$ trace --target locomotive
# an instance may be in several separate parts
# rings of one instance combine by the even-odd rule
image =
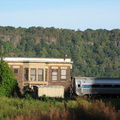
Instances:
[[[71,81],[72,83],[71,88],[72,86],[73,93],[74,93],[79,96],[90,95],[120,95],[120,78],[101,78],[85,77],[73,77]]]

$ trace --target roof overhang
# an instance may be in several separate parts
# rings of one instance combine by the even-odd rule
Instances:
[[[62,58],[32,58],[18,57],[6,57],[2,59],[5,60],[7,62],[27,62],[25,63],[30,62],[39,62],[52,63],[67,63],[72,64],[73,63],[70,58],[64,58],[66,59]]]

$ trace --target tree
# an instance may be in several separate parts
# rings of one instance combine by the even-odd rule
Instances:
[[[18,88],[17,80],[16,80],[12,71],[9,67],[7,63],[8,62],[5,62],[1,57],[0,62],[0,96],[8,96],[6,97],[12,96],[17,93],[17,95],[20,95],[19,86]]]
[[[119,78],[120,76],[119,55],[120,57],[120,31],[119,29],[115,29],[110,31],[104,29],[100,29],[96,30],[88,29],[84,31],[80,31],[80,30],[76,31],[67,29],[57,29],[53,27],[49,28],[37,27],[23,28],[19,28],[9,27],[11,26],[4,27],[0,26],[0,45],[3,45],[4,51],[4,55],[10,57],[8,56],[29,57],[56,57],[54,58],[64,57],[64,54],[67,54],[72,60],[74,64],[72,65],[74,65],[72,73],[73,76],[84,76],[105,77],[112,77]],[[116,59],[114,58],[118,58],[118,60]]]

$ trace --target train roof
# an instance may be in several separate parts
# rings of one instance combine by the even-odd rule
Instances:
[[[89,77],[73,77],[74,79],[87,80],[120,80],[120,78],[101,78]]]

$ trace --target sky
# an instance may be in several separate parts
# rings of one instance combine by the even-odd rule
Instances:
[[[0,26],[6,26],[21,27],[28,28],[33,26],[38,27],[44,27],[44,28],[48,27],[52,27],[66,29],[78,30],[78,29],[83,31],[87,29],[94,29],[92,30],[101,29],[105,29],[109,30],[116,29],[120,29],[120,0],[0,0]]]

